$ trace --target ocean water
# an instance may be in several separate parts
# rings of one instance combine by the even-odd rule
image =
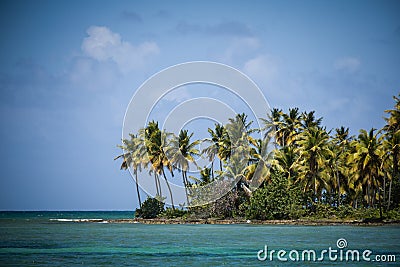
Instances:
[[[322,266],[342,265],[359,266],[400,266],[400,227],[395,225],[389,226],[324,226],[238,225],[158,225],[81,222],[76,222],[77,219],[112,219],[133,218],[133,212],[0,212],[0,266]],[[345,255],[348,250],[358,250],[361,261],[352,260],[346,261]],[[312,250],[316,252],[316,261],[304,254],[305,260],[300,257],[305,250]],[[338,252],[333,252],[332,257],[336,255],[337,259],[333,261],[326,252],[321,258],[321,251],[330,249]],[[371,254],[366,256],[369,262],[362,259],[362,253],[366,250],[371,250]],[[391,260],[395,257],[396,262],[376,262],[377,256],[381,259]],[[286,251],[282,257],[286,262],[279,260],[277,254],[279,250]],[[268,257],[263,261],[259,260],[257,254],[263,259],[266,246]],[[298,262],[296,257],[299,253]]]

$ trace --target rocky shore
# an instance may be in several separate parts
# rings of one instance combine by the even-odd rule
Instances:
[[[314,220],[306,220],[302,219],[296,220],[248,220],[226,219],[166,219],[162,218],[150,219],[134,218],[136,219],[125,219],[107,220],[108,223],[130,223],[153,224],[219,224],[223,225],[232,224],[240,224],[263,225],[307,225],[311,226],[338,225],[349,225],[372,226],[378,226],[391,224],[396,225],[400,225],[400,221],[388,220],[379,221],[373,220],[374,221],[366,220],[332,220],[328,219]]]

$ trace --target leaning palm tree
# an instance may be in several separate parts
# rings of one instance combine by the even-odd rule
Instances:
[[[327,158],[332,153],[329,148],[329,135],[324,129],[313,127],[300,133],[297,143],[298,147],[295,148],[295,153],[299,155],[294,165],[294,169],[297,171],[298,175],[296,182],[303,184],[304,191],[313,190],[314,194],[314,201],[318,201],[322,188],[329,189],[328,181],[329,177],[326,171]]]
[[[278,144],[282,146],[282,139],[281,132],[282,134],[281,127],[282,122],[281,120],[282,114],[283,114],[281,109],[273,108],[267,115],[267,119],[261,118],[262,123],[263,122],[264,126],[261,130],[265,131],[265,135],[264,138],[275,138],[274,143],[275,141],[275,147],[277,143]]]
[[[163,175],[165,181],[170,195],[172,207],[175,210],[172,192],[167,178],[165,172],[164,168],[167,168],[173,177],[173,167],[165,152],[168,148],[168,138],[171,134],[165,132],[160,130],[158,126],[158,122],[151,121],[148,125],[145,130],[145,145],[147,149],[147,153],[155,174],[156,180],[156,185],[158,181],[158,184],[160,192],[160,196],[162,199],[161,191],[161,187],[160,183],[158,179],[159,175]]]
[[[187,190],[189,183],[187,176],[187,172],[189,168],[189,162],[195,163],[195,158],[193,157],[200,155],[200,152],[195,147],[201,142],[198,140],[191,142],[191,140],[193,133],[189,135],[187,130],[181,130],[178,137],[174,136],[171,141],[171,144],[166,153],[170,156],[172,164],[179,170],[180,170],[182,174],[183,184],[185,188],[185,192],[188,207],[190,203]]]
[[[145,158],[145,152],[142,140],[136,135],[130,134],[131,140],[123,139],[123,146],[117,146],[122,149],[123,149],[124,153],[116,157],[114,160],[121,158],[124,158],[120,168],[125,170],[132,166],[133,173],[135,177],[136,190],[140,209],[142,205],[141,200],[139,189],[138,175],[138,171],[141,171],[141,166],[146,164],[144,160]]]
[[[266,138],[262,139],[255,139],[249,136],[248,139],[252,146],[250,150],[250,157],[249,164],[243,171],[244,176],[245,180],[249,186],[251,191],[253,191],[260,186],[263,182],[269,182],[271,177],[270,174],[270,169],[273,163],[274,151],[270,148],[270,144],[271,138],[267,136]]]

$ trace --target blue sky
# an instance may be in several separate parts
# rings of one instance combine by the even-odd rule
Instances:
[[[398,95],[400,86],[400,2],[395,1],[138,1],[0,1],[1,44],[0,79],[0,210],[119,210],[134,209],[137,205],[134,185],[128,173],[119,170],[119,163],[112,160],[120,151],[115,147],[120,141],[122,124],[126,107],[135,91],[150,76],[171,65],[194,60],[215,61],[230,65],[244,72],[258,84],[271,106],[283,108],[296,107],[306,111],[316,110],[317,115],[324,117],[324,124],[330,129],[343,125],[351,129],[352,134],[357,134],[359,129],[381,128],[384,124],[384,110],[393,107],[392,95]],[[163,102],[169,107],[197,95],[198,89],[183,88],[181,92],[169,95]],[[223,93],[218,93],[221,100],[226,99]]]

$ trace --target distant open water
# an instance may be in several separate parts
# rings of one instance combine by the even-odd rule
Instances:
[[[279,262],[276,257],[271,261],[259,261],[256,253],[267,245],[269,250],[299,250],[314,250],[318,252],[328,248],[337,249],[336,241],[341,238],[345,238],[347,242],[347,249],[372,250],[373,254],[396,255],[395,263],[359,262],[346,262],[351,266],[400,266],[400,226],[295,226],[265,225],[152,225],[85,222],[73,222],[79,219],[101,219],[105,220],[133,218],[133,212],[80,212],[62,212],[0,212],[0,266],[164,266],[299,266],[344,265],[344,261],[330,261],[325,257],[322,262],[292,262]]]

